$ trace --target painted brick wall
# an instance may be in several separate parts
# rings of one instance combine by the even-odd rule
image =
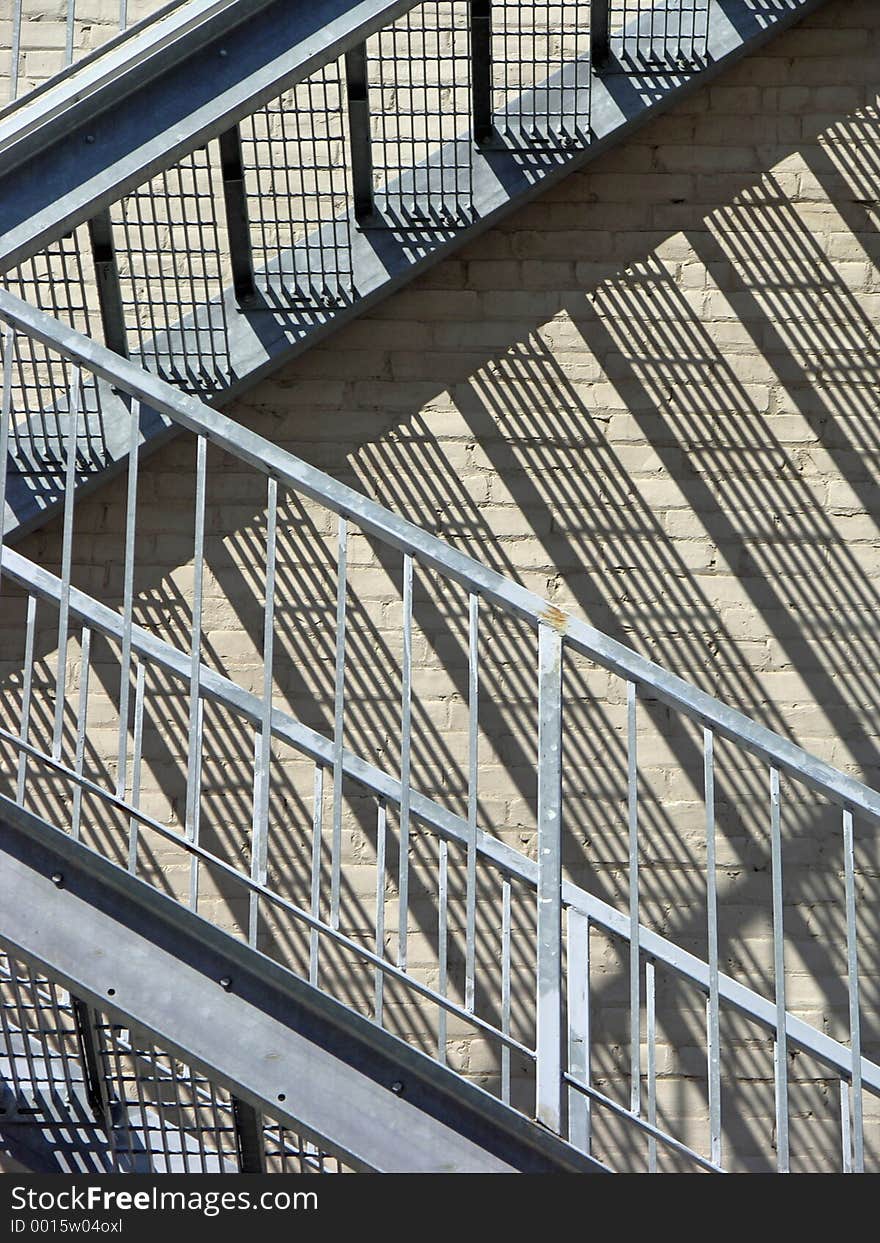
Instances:
[[[870,0],[835,0],[819,13],[271,379],[232,407],[231,415],[874,786],[880,785],[877,489],[880,262],[880,14]],[[646,703],[640,711],[642,919],[705,956],[705,835],[699,734]],[[566,745],[567,861],[570,873],[621,907],[627,901],[624,687],[584,665],[569,671]],[[783,789],[789,1007],[835,1036],[847,1032],[840,820]],[[335,523],[312,506],[283,508],[276,694],[315,728],[332,728]],[[264,485],[230,463],[212,457],[205,623],[209,660],[247,687],[259,689]],[[773,995],[767,772],[719,748],[718,815],[723,969]],[[480,797],[483,822],[520,849],[534,850],[534,672],[526,635],[487,616]],[[462,651],[463,599],[417,574],[414,780],[463,809],[467,718]],[[400,572],[358,536],[351,546],[349,745],[396,771],[400,674]],[[139,517],[139,618],[185,645],[192,580],[193,445],[179,439],[144,466]],[[658,973],[659,1115],[706,1146],[704,1001]],[[740,1168],[768,1168],[773,1152],[772,1041],[733,1018],[725,1025],[725,1141]],[[246,859],[253,746],[212,708],[205,754],[205,830],[223,857]],[[307,890],[313,804],[311,766],[278,751],[273,766],[271,875],[296,898]],[[595,1073],[606,1091],[625,1100],[629,1029],[625,952],[594,934]],[[124,480],[105,486],[77,509],[76,582],[108,601],[120,599]],[[804,1057],[792,1059],[792,1147],[797,1168],[834,1168],[839,1158],[838,1088]],[[185,720],[156,683],[145,743],[144,801],[160,820],[181,827]],[[375,900],[375,808],[347,791],[342,926],[369,943]],[[878,853],[867,828],[858,833],[866,1052],[880,1053],[875,919]],[[409,958],[437,981],[436,845],[416,834]],[[499,1077],[498,1049],[458,1021],[449,1021],[449,1062],[491,1083]],[[106,656],[106,709],[89,717],[87,765],[111,776],[115,765],[114,658]],[[514,1029],[529,1038],[529,905],[515,901]],[[484,878],[480,955],[487,969],[498,960],[498,878]],[[246,918],[244,896],[206,878],[204,909],[240,928]],[[182,860],[145,835],[146,867],[182,893],[188,874]],[[303,967],[308,940],[279,918],[264,929],[276,951]],[[56,524],[26,541],[25,554],[57,567],[61,532]],[[433,1039],[437,1016],[420,1016],[388,993],[403,1032]],[[14,709],[20,621],[9,611],[4,672]],[[461,892],[452,885],[450,974],[461,979]],[[373,972],[340,967],[345,992],[370,997]],[[598,1149],[625,1162],[618,1130],[597,1120]],[[395,930],[395,858],[389,858],[386,924]],[[54,679],[51,623],[41,647],[46,688]],[[880,1117],[869,1107],[869,1149],[878,1157]],[[110,821],[93,810],[88,832],[109,838]],[[528,1095],[529,1069],[514,1058],[513,1078]]]

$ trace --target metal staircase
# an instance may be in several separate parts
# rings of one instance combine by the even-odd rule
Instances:
[[[859,831],[875,831],[878,794],[221,414],[214,408],[813,7],[793,0],[581,6],[564,63],[514,56],[500,30],[514,6],[373,4],[188,0],[82,63],[0,117],[0,249],[12,292],[2,291],[1,584],[5,649],[17,638],[2,744],[0,940],[9,956],[1,981],[9,1106],[0,1128],[13,1159],[34,1168],[545,1170],[738,1168],[723,1140],[731,1095],[759,1082],[768,1058],[773,1132],[765,1144],[780,1171],[796,1167],[803,1082],[821,1085],[843,1169],[862,1170],[880,1068],[863,1050]],[[698,954],[666,937],[640,904],[650,752],[661,723],[680,743],[706,835],[699,867],[706,950]],[[798,829],[828,831],[829,873],[843,916],[845,1021],[833,1031],[792,1013],[784,878],[796,871]],[[252,480],[263,540],[245,550],[260,604],[254,687],[227,677],[205,630],[207,513],[229,469]],[[150,625],[138,624],[150,555],[136,528],[142,454],[183,430],[195,442],[191,580],[185,608],[162,600]],[[727,970],[719,926],[717,822],[747,806],[765,822],[773,978],[758,989]],[[119,469],[128,471],[119,606],[77,586],[75,496]],[[620,910],[570,875],[570,825],[612,786],[622,792],[628,849]],[[363,582],[380,572],[400,586],[399,642],[385,671],[399,701],[398,734],[371,747],[362,702],[375,652],[360,625]],[[442,760],[456,780],[438,780],[414,742],[425,703],[415,645],[446,642],[467,720]],[[480,773],[489,751],[522,734],[534,825],[515,849],[480,800]],[[332,722],[315,729],[285,685],[282,638],[302,600],[308,594],[307,653],[332,679]],[[60,573],[38,566],[9,545],[57,509],[64,515]],[[159,761],[181,771],[170,816],[145,776]],[[664,1095],[666,1085],[698,1085],[709,1127]],[[420,66],[443,108],[419,106],[400,65]],[[609,959],[621,963],[622,996],[596,997]],[[370,874],[371,908],[348,885],[352,865]],[[278,168],[304,179],[279,211]],[[107,767],[89,740],[112,733],[116,764]],[[608,741],[605,769],[591,755],[587,729]],[[182,237],[172,274],[158,237]],[[744,1050],[753,1064],[740,1083],[730,1065]],[[402,111],[380,110],[389,80]],[[346,142],[341,166],[320,153]],[[249,770],[244,791],[231,778],[241,763]],[[228,823],[230,803],[250,821]]]
[[[171,5],[0,114],[0,267],[9,289],[190,392],[220,406],[519,207],[812,10],[820,0],[567,0],[561,21],[553,6],[440,0],[293,5],[284,0],[185,0]],[[19,359],[7,536],[31,529],[57,508],[64,488],[56,408],[65,402],[63,381],[43,355]],[[124,458],[125,415],[110,396],[88,392],[79,486],[107,476]]]

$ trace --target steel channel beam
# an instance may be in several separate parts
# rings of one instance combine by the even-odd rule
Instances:
[[[602,1167],[475,1086],[314,988],[275,963],[6,799],[0,799],[0,941],[12,952],[51,974],[84,1001],[145,1032],[243,1101],[338,1154],[356,1169],[385,1172],[602,1172]]]
[[[713,985],[710,965],[640,924],[638,933],[641,950],[702,989],[708,995]],[[849,1048],[787,1012],[785,1021],[788,1040],[849,1078],[854,1066]],[[562,881],[562,904],[627,942],[631,936],[630,916],[568,881]],[[481,857],[504,874],[537,890],[539,864],[481,829],[476,830],[476,848]],[[333,764],[333,742],[276,708],[271,719],[272,734],[328,770]],[[201,673],[202,694],[221,703],[252,724],[259,725],[262,718],[263,700],[207,667]],[[3,573],[9,580],[57,606],[61,596],[61,580],[7,547],[2,550]],[[718,974],[718,997],[771,1033],[776,1027],[776,1005],[728,976]],[[468,821],[413,790],[411,797],[412,815],[458,846],[465,848],[472,834]],[[190,673],[189,656],[136,625],[131,632],[132,650],[149,663],[156,663],[186,684]],[[401,800],[400,782],[347,750],[342,756],[345,776],[367,789],[384,802],[399,807]],[[120,643],[122,635],[122,620],[114,611],[71,587],[69,601],[70,613]],[[880,1094],[880,1066],[862,1058],[864,1086]]]
[[[101,91],[112,91],[125,72],[139,61],[145,78],[148,64],[158,64],[173,44],[188,38],[192,44],[205,29],[205,23],[213,21],[226,10],[230,10],[239,0],[190,0],[186,5],[173,0],[164,7],[135,24],[27,92],[3,110],[0,116],[0,156],[14,145],[29,139],[43,126],[56,121],[74,105]]]

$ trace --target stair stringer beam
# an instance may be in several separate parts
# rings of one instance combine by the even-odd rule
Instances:
[[[0,943],[115,1019],[137,1027],[245,1102],[336,1153],[356,1170],[384,1172],[602,1172],[603,1166],[432,1060],[38,818],[4,798],[0,800]]]

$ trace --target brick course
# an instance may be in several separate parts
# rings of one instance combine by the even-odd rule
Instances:
[[[836,0],[707,87],[235,402],[231,415],[844,769],[880,787],[880,730],[874,718],[880,663],[876,395],[880,362],[880,129],[880,14],[869,0]],[[647,705],[640,713],[644,920],[705,956],[705,834],[698,732]],[[569,872],[617,905],[627,903],[623,687],[584,662],[571,669],[567,763]],[[846,1034],[840,834],[832,813],[806,809],[784,788],[790,1008],[837,1037]],[[260,690],[262,482],[212,458],[205,624],[209,660],[249,689]],[[719,861],[723,968],[773,995],[766,772],[719,744]],[[325,732],[332,721],[333,524],[313,506],[292,505],[283,520],[276,693]],[[488,627],[481,795],[484,820],[519,849],[534,849],[533,673],[523,633],[497,620]],[[346,742],[395,772],[400,671],[400,567],[380,562],[366,540],[352,540],[350,734]],[[439,618],[428,605],[435,582],[416,575],[416,783],[463,810],[467,723],[459,592],[447,590]],[[192,445],[179,440],[142,468],[138,615],[185,644],[191,579]],[[706,1139],[701,1000],[659,974],[661,1109],[697,1143]],[[766,1034],[730,1019],[728,1141],[743,1168],[766,1168],[773,1147],[772,1050]],[[249,827],[251,744],[218,718],[205,764],[209,832],[219,851],[242,858]],[[278,750],[273,771],[273,880],[301,901],[311,822],[311,767]],[[110,600],[119,599],[124,481],[114,481],[78,505],[76,582]],[[597,1077],[625,1097],[628,1015],[621,950],[596,935]],[[792,1070],[793,1147],[798,1168],[832,1168],[837,1160],[836,1092],[803,1057]],[[344,924],[366,936],[372,927],[374,809],[351,791],[345,814]],[[181,722],[168,702],[151,723],[143,790],[155,814],[179,828],[182,815]],[[880,1053],[874,918],[878,853],[868,829],[859,836],[868,1054]],[[498,1078],[497,1051],[450,1020],[450,1063],[490,1083]],[[413,919],[411,959],[436,980],[436,940],[429,882],[437,847],[417,833],[428,876],[424,915]],[[105,719],[96,697],[89,762],[112,775],[116,761],[111,672]],[[241,927],[245,898],[218,885],[205,890],[206,911]],[[22,551],[50,568],[60,561],[57,523],[27,539]],[[520,929],[521,1036],[528,1036],[528,932]],[[735,1080],[767,1086],[765,1110],[751,1113],[736,1092]],[[625,1162],[614,1123],[597,1123],[599,1149]],[[307,943],[287,931],[276,938],[296,965],[307,963]],[[487,957],[497,954],[497,906],[485,906]],[[47,5],[46,39],[34,56],[53,56],[58,34]],[[386,929],[393,954],[396,928],[392,859]],[[187,880],[156,848],[168,885]],[[873,1114],[867,1142],[876,1159],[880,1133]],[[457,934],[463,918],[458,894],[449,917]],[[53,638],[44,638],[48,685]]]

